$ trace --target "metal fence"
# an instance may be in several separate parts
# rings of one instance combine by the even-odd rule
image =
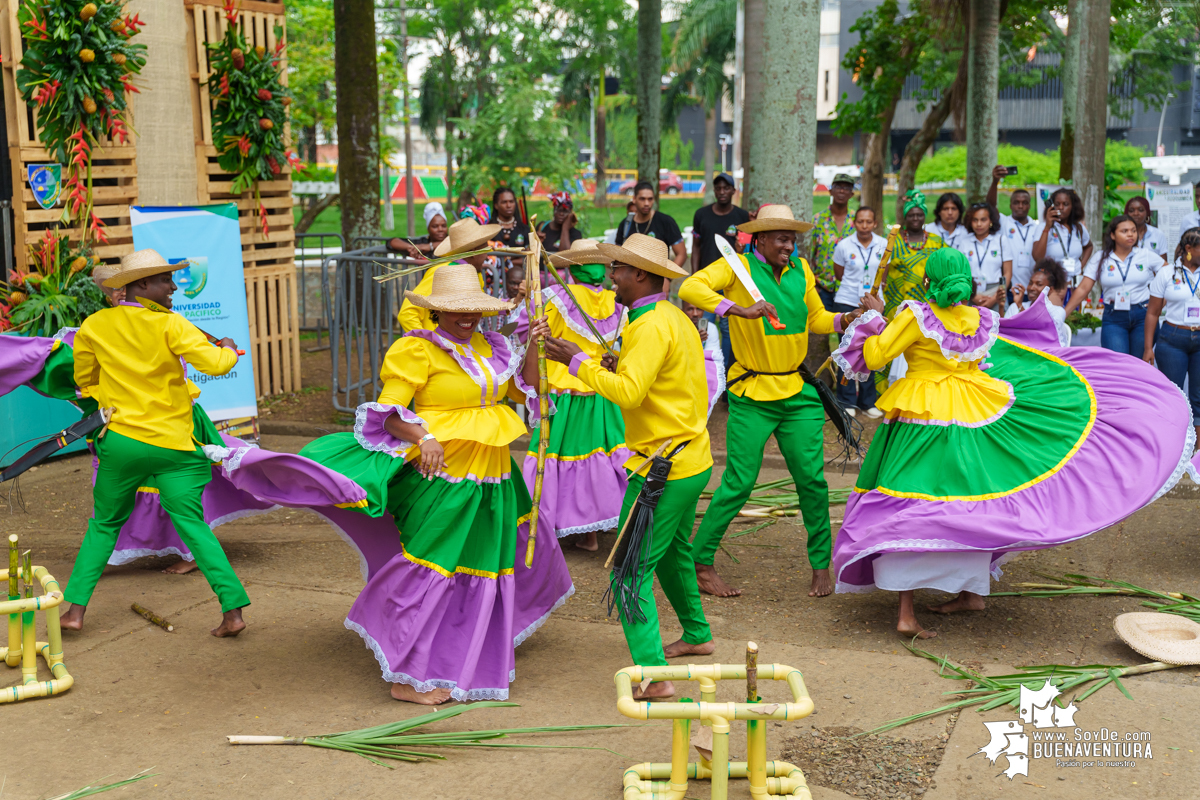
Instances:
[[[383,282],[375,280],[391,270],[420,263],[390,254],[384,248],[376,246],[329,256],[322,261],[322,289],[328,316],[332,365],[332,399],[335,410],[352,413],[361,403],[375,400],[381,392],[380,369],[388,348],[400,333],[397,316],[405,289],[416,285],[422,274],[417,273],[395,280]]]
[[[322,334],[329,330],[328,295],[325,290],[326,282],[324,276],[327,258],[344,250],[344,239],[341,233],[297,233],[295,262],[299,300],[300,329],[307,331],[317,331],[317,347],[307,348],[310,352],[328,348],[328,344],[322,344]],[[316,275],[309,274],[317,271]]]

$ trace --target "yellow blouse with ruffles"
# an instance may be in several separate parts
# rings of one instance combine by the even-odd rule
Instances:
[[[429,341],[415,337],[400,337],[388,350],[380,373],[384,384],[378,403],[406,407],[412,402],[414,413],[426,421],[426,427],[444,447],[447,473],[454,477],[500,478],[510,472],[511,457],[508,445],[526,432],[526,428],[512,408],[499,402],[506,396],[518,402],[527,402],[524,395],[509,378],[497,385],[495,372],[485,360],[492,355],[492,347],[481,333],[475,332],[468,346],[452,343],[459,354],[475,363],[484,378],[485,387],[475,382],[449,353]],[[404,454],[407,461],[419,456],[419,448],[414,445]]]
[[[599,286],[572,284],[567,287],[583,312],[594,321],[607,319],[616,313],[616,301],[614,293]],[[605,352],[604,348],[592,340],[593,334],[583,335],[570,327],[555,302],[546,302],[545,309],[552,336],[570,341],[582,349],[591,358],[601,358]],[[552,361],[547,362],[547,377],[551,391],[558,392],[570,391],[579,393],[594,394],[594,389],[570,374],[567,365]],[[570,299],[560,297],[559,301],[568,308],[572,308]],[[617,352],[618,346],[610,340],[609,347]],[[557,293],[561,295],[563,288],[557,286]],[[619,333],[625,324],[624,318]]]
[[[906,376],[891,385],[876,402],[876,406],[891,420],[939,422],[945,424],[980,424],[1001,414],[1011,401],[1011,387],[1005,382],[988,376],[980,367],[980,359],[968,362],[954,360],[944,355],[937,341],[926,336],[920,327],[912,308],[905,308],[878,336],[867,338],[863,348],[863,358],[870,369],[878,371],[902,353],[907,363]],[[961,305],[945,308],[929,305],[935,316],[948,331],[966,336],[974,335],[980,326],[981,313],[977,308]]]

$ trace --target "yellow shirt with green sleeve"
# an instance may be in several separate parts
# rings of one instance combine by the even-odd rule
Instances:
[[[701,474],[713,464],[706,425],[708,392],[703,348],[695,327],[684,313],[666,299],[664,294],[656,294],[633,303],[622,339],[621,353],[615,373],[610,373],[586,353],[577,354],[569,366],[570,373],[599,394],[621,408],[625,425],[627,446],[636,453],[625,466],[637,467],[669,437],[673,442],[664,455],[685,442],[687,446],[674,458],[669,480],[677,480]]]
[[[810,333],[826,334],[841,331],[841,315],[825,310],[816,289],[816,282],[808,263],[802,258],[792,257],[784,268],[780,280],[776,282],[772,268],[755,256],[739,256],[765,300],[774,306],[786,328],[777,332],[766,318],[750,319],[733,316],[729,319],[730,338],[736,362],[729,373],[729,391],[738,396],[760,401],[773,401],[790,397],[802,391],[804,382],[797,371],[807,355]],[[723,316],[733,304],[749,308],[755,301],[722,258],[685,279],[678,290],[681,299],[705,310]],[[746,370],[763,373],[790,373],[781,375],[756,375],[734,383]]]
[[[437,323],[433,321],[430,310],[420,307],[405,299],[402,303],[397,319],[403,331],[407,332],[413,330],[433,330],[437,327]],[[415,294],[427,297],[432,293],[432,285],[434,276],[441,265],[428,269],[416,287],[410,290]],[[479,278],[481,290],[485,288],[484,276],[480,273]],[[487,312],[483,316],[496,316],[495,312]]]
[[[178,314],[154,312],[136,304],[124,304],[91,314],[76,334],[74,348],[74,374],[76,383],[86,395],[95,397],[101,407],[114,409],[109,428],[115,432],[144,443],[168,449],[186,451],[194,450],[192,398],[182,359],[199,371],[212,376],[226,375],[237,365],[238,357],[233,349],[213,346],[191,323]]]

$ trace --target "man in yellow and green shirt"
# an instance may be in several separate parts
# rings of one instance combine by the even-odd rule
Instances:
[[[669,438],[671,442],[664,455],[683,447],[672,459],[672,468],[654,512],[650,551],[645,563],[646,574],[655,573],[684,630],[681,640],[663,648],[651,579],[642,583],[638,602],[645,620],[620,619],[634,663],[644,666],[666,665],[668,657],[712,654],[714,646],[697,587],[690,543],[697,503],[711,476],[712,460],[707,427],[708,391],[703,350],[697,330],[684,313],[665,298],[664,278],[683,278],[687,274],[673,264],[665,241],[635,233],[620,246],[601,243],[598,249],[612,259],[611,275],[618,302],[630,309],[618,361],[613,371],[566,340],[549,338],[549,326],[541,320],[530,333],[545,339],[548,358],[568,365],[572,375],[621,408],[628,448],[635,453],[625,467],[631,475],[617,528],[622,528],[646,480],[632,473]],[[636,695],[640,698],[670,697],[674,692],[671,682],[658,682]]]
[[[158,488],[160,501],[220,601],[224,619],[213,635],[236,636],[245,626],[240,609],[250,601],[204,517],[200,496],[211,477],[211,464],[194,437],[192,400],[182,359],[203,373],[218,376],[230,372],[239,360],[233,340],[223,338],[215,347],[190,323],[178,314],[152,311],[137,302],[125,301],[89,316],[76,334],[74,349],[74,380],[84,395],[94,397],[102,408],[113,409],[109,426],[96,437],[95,447],[99,462],[94,489],[94,513],[75,562],[64,598],[72,607],[62,618],[63,628],[81,630],[86,607],[125,522],[132,512],[138,488],[152,479]],[[170,275],[175,268],[153,250],[140,250],[122,259],[122,270],[104,282],[108,288],[124,287],[130,300],[144,298],[169,310],[175,287]]]
[[[722,482],[704,516],[692,546],[699,585],[702,591],[719,596],[737,596],[741,591],[723,582],[712,566],[717,549],[729,523],[743,507],[758,476],[767,440],[774,435],[795,483],[801,513],[808,535],[808,554],[813,574],[810,596],[827,596],[833,589],[830,571],[831,533],[828,509],[828,484],[824,477],[823,427],[826,414],[815,389],[807,384],[798,372],[808,352],[809,333],[825,334],[842,331],[855,314],[836,314],[825,310],[817,291],[815,278],[806,260],[793,256],[796,236],[812,226],[795,220],[788,206],[770,205],[761,208],[757,219],[738,228],[754,235],[750,256],[738,256],[764,300],[757,303],[726,261],[720,260],[689,277],[678,290],[682,300],[730,319],[730,337],[736,361],[728,376],[727,460]],[[769,318],[774,315],[784,327],[777,330]]]

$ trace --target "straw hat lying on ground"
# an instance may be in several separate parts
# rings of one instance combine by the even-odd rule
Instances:
[[[1157,612],[1135,612],[1119,615],[1114,622],[1114,628],[1119,637],[1134,650],[1144,656],[1165,663],[1181,665],[1200,664],[1200,624],[1179,615]]]

